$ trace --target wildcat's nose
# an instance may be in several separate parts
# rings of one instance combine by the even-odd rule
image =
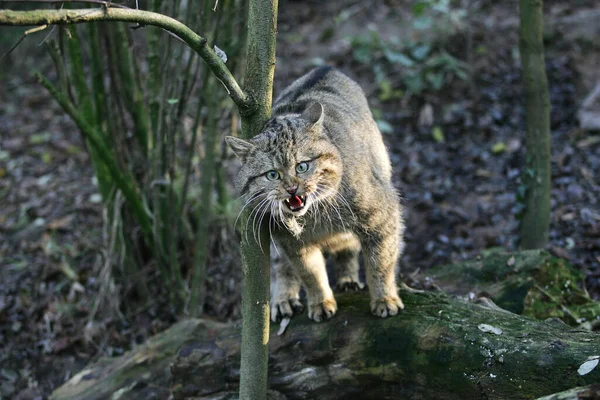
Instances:
[[[298,186],[288,186],[286,189],[287,192],[291,195],[295,195],[298,188]]]

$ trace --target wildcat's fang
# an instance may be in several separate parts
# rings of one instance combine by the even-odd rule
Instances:
[[[294,195],[296,196],[292,196],[289,198],[284,200],[285,203],[291,211],[299,211],[303,209],[305,205],[306,196],[302,196]]]

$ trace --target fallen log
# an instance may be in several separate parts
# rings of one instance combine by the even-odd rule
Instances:
[[[361,293],[339,296],[339,314],[329,322],[319,324],[309,321],[306,316],[294,319],[282,336],[271,333],[270,349],[269,387],[279,398],[296,399],[423,399],[529,399],[600,381],[600,367],[580,376],[577,369],[590,358],[600,354],[600,338],[597,334],[582,330],[572,330],[560,320],[539,321],[457,300],[440,293],[402,293],[406,308],[398,317],[382,320],[376,319],[369,313],[367,293]],[[198,338],[183,345],[172,368],[175,399],[207,398],[214,399],[227,398],[237,392],[239,368],[239,329],[229,328],[212,340]]]
[[[600,338],[597,333],[582,329],[573,329],[556,318],[540,321],[514,314],[498,308],[489,308],[441,293],[400,290],[406,309],[395,318],[377,319],[370,314],[368,292],[337,294],[339,312],[329,322],[319,323],[309,321],[305,314],[294,318],[281,336],[277,335],[278,326],[273,324],[270,339],[269,384],[271,398],[280,399],[479,399],[532,399],[600,381],[600,372],[595,357],[600,356]],[[54,392],[52,399],[145,399],[149,398],[200,399],[236,398],[239,384],[240,326],[222,324],[207,320],[187,320],[175,325],[146,344],[110,362],[104,360],[87,368]]]
[[[116,358],[103,357],[93,364],[89,365],[52,393],[50,399],[70,400],[131,399],[168,399],[171,391],[170,386],[171,377],[170,367],[177,354],[178,350],[183,343],[199,338],[213,338],[228,327],[228,325],[209,320],[195,319],[188,319],[175,324],[165,331],[154,336],[144,344]]]

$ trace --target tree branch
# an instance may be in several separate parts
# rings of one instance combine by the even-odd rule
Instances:
[[[32,28],[24,32],[24,33],[21,37],[6,53],[1,56],[0,57],[0,61],[10,54],[17,46],[29,35],[36,32],[46,29],[49,25],[41,25],[34,28]]]
[[[203,58],[211,70],[227,89],[230,96],[239,109],[241,115],[245,115],[253,112],[255,108],[255,102],[252,97],[244,93],[223,61],[207,43],[207,40],[194,32],[184,24],[170,17],[160,14],[141,10],[109,8],[99,8],[97,9],[50,10],[15,11],[11,10],[0,10],[0,25],[18,26],[37,25],[62,25],[101,21],[115,21],[128,22],[154,26],[162,28],[176,35],[180,38]]]
[[[110,8],[108,7],[118,8],[131,9],[128,6],[121,4],[105,0],[0,0],[0,3],[47,3],[52,4],[75,3],[86,3],[99,4],[105,7]]]

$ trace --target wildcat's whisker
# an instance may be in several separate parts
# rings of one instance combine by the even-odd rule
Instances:
[[[329,208],[335,208],[345,231],[345,225],[344,227],[343,219],[334,204],[332,204],[331,200],[326,194],[322,188],[315,188],[315,193],[321,195],[317,200],[318,204],[323,204],[323,207],[319,208],[323,210],[329,221],[332,232],[334,230],[333,221],[332,217],[331,217]]]
[[[324,66],[315,69],[296,81],[275,100],[271,117],[258,135],[249,140],[228,136],[226,142],[243,163],[236,179],[236,187],[242,192],[251,194],[241,197],[243,205],[236,219],[243,213],[245,241],[249,240],[249,231],[263,252],[262,243],[263,233],[270,236],[269,246],[286,261],[273,263],[276,280],[271,299],[274,304],[297,303],[301,282],[307,293],[309,318],[320,321],[335,315],[337,307],[333,293],[327,281],[324,252],[337,252],[336,262],[340,263],[340,281],[358,285],[358,254],[362,250],[371,297],[371,312],[384,317],[396,315],[403,307],[395,283],[395,267],[402,248],[403,222],[397,194],[393,187],[391,165],[381,133],[377,127],[363,92],[357,83],[333,68]],[[273,321],[281,318],[284,311],[277,306],[271,308]]]
[[[261,237],[260,231],[262,223],[265,217],[265,215],[269,209],[269,206],[272,204],[273,200],[269,200],[268,206],[266,203],[265,206],[262,208],[264,208],[260,216],[259,221],[258,228],[259,246],[263,252],[264,255],[264,252],[262,248]]]
[[[253,194],[245,203],[239,212],[234,223],[234,229],[236,228],[237,224],[238,221],[244,210],[248,205],[259,197],[263,194],[262,192],[258,192],[258,193]]]
[[[255,213],[254,216],[252,226],[255,242],[256,241],[261,249],[262,252],[261,238],[260,231],[260,227],[262,220],[262,214],[261,213],[263,210],[268,204],[270,200],[267,196],[267,198],[261,202],[259,207]],[[258,227],[256,226],[257,220],[258,217]]]
[[[269,229],[270,239],[278,255],[281,257],[281,253],[280,253],[275,241],[273,237],[272,228],[272,224],[277,222],[274,216],[275,205],[276,203],[275,202],[271,202],[271,207],[269,219]]]
[[[278,228],[282,228],[280,221],[279,221],[281,217],[280,213],[281,209],[281,201],[276,201],[272,203],[271,210],[271,214],[272,220],[274,224],[274,227]]]
[[[348,208],[353,219],[355,218],[354,214],[349,204],[342,194],[338,191],[334,193],[333,197],[325,197],[331,207],[335,210],[342,225],[344,230],[347,230],[344,223],[344,219],[341,214],[340,209],[341,208],[338,200],[340,200],[345,207]],[[320,189],[323,193],[324,190],[329,190],[333,191],[331,187],[324,184],[322,184],[322,188]]]
[[[352,216],[353,220],[354,219],[357,217],[354,215],[354,211],[353,213],[352,208],[349,203],[343,195],[343,194],[339,192],[337,193],[336,194],[336,198],[339,198],[346,207]]]
[[[245,237],[246,242],[248,242],[248,232],[252,216],[255,210],[259,207],[260,203],[256,203],[253,208],[250,212],[247,219],[246,218],[246,223],[243,229]]]
[[[342,225],[343,230],[346,231],[346,227],[344,223],[344,219],[341,214],[339,208],[339,202],[338,204],[337,199],[335,196],[331,199],[331,203],[335,202],[334,209],[336,212],[339,218]]]
[[[314,208],[315,208],[315,216],[317,219],[321,219],[317,217],[322,213],[324,213],[329,220],[331,226],[331,219],[327,210],[327,208],[325,204],[324,203],[323,198],[320,191],[318,187],[316,188],[315,189],[315,198],[316,204]]]
[[[263,200],[264,202],[264,198],[254,205],[247,218],[245,226],[243,228],[245,240],[248,241],[248,231],[249,226],[252,216],[255,211],[260,205]],[[238,216],[241,215],[241,211]]]
[[[269,201],[268,197],[267,197],[257,204],[254,208],[250,214],[248,218],[248,223],[250,223],[251,218],[252,220],[252,224],[251,226],[254,238],[257,243],[259,242],[259,235],[257,235],[257,232],[255,228],[256,224],[256,219],[262,208],[265,203]],[[246,229],[246,235],[248,230],[249,229]],[[248,240],[247,236],[245,240]],[[254,219],[253,217],[254,214]]]
[[[279,202],[278,205],[278,212],[279,218],[277,221],[279,227],[283,228],[283,223],[284,213],[283,208],[281,202]]]
[[[319,203],[323,205],[320,207],[320,211],[324,213],[326,217],[329,222],[329,226],[333,232],[333,222],[328,205],[328,203],[327,199],[321,199],[320,198]]]

